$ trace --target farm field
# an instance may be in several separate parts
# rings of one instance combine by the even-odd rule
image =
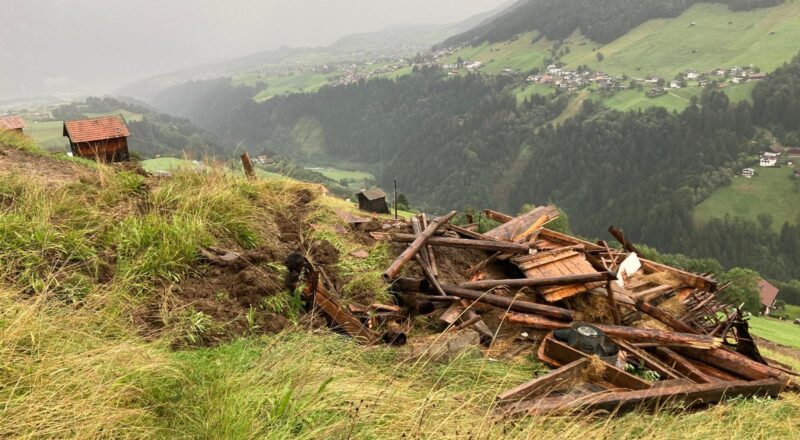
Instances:
[[[757,221],[758,215],[762,213],[769,213],[774,219],[772,228],[778,232],[784,223],[796,224],[800,223],[800,190],[797,182],[791,179],[794,168],[786,166],[779,168],[756,168],[756,176],[751,179],[736,176],[730,186],[718,190],[696,207],[694,214],[695,221],[702,224],[713,218],[722,218],[727,214]]]
[[[771,72],[800,52],[800,0],[787,0],[784,4],[769,8],[734,13],[727,6],[716,4],[697,4],[675,19],[651,20],[639,26],[624,36],[598,49],[604,56],[604,60],[599,62],[594,52],[574,50],[561,60],[569,67],[584,65],[613,74],[627,74],[631,76],[655,75],[669,78],[686,69],[708,70],[720,67],[745,66],[752,64],[767,72]],[[597,44],[582,37],[574,40],[569,39],[568,47],[574,49],[582,43],[587,47]]]
[[[763,317],[750,317],[750,328],[754,334],[761,337],[776,343],[789,346],[800,349],[800,325],[796,325],[789,321],[782,321],[775,319]]]

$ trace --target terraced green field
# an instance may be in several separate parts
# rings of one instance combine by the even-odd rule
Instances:
[[[753,64],[766,72],[772,71],[800,52],[800,0],[788,0],[783,4],[775,7],[735,13],[723,5],[713,4],[695,5],[675,19],[650,20],[610,44],[597,48],[604,56],[604,60],[599,62],[594,52],[573,51],[562,60],[572,67],[584,64],[614,74],[643,75],[656,75],[669,78],[686,69],[709,70],[720,67],[743,66]],[[584,43],[588,46],[597,44],[582,37],[568,42],[571,48]]]
[[[796,181],[791,179],[794,168],[786,166],[780,168],[755,168],[757,175],[751,179],[736,177],[731,185],[717,191],[695,208],[694,217],[695,221],[701,224],[712,218],[722,218],[727,214],[756,221],[760,213],[769,213],[774,219],[772,228],[778,232],[785,221],[794,224],[800,223],[800,187]]]
[[[752,332],[756,335],[776,343],[793,347],[800,348],[800,325],[796,325],[788,321],[782,321],[770,318],[760,317],[750,317],[750,325]]]

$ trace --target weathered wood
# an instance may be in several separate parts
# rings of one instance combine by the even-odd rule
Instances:
[[[365,344],[372,344],[378,341],[379,335],[364,327],[361,322],[341,307],[338,302],[327,290],[324,285],[319,279],[319,273],[314,270],[309,278],[309,282],[304,292],[304,296],[312,298],[314,307],[319,308],[332,322],[335,328],[340,328],[358,341]]]
[[[612,412],[642,408],[657,408],[669,403],[682,403],[689,406],[694,406],[715,403],[726,399],[740,396],[749,397],[753,396],[768,397],[776,397],[784,390],[785,384],[777,380],[761,380],[757,381],[741,381],[719,382],[707,384],[681,385],[662,387],[655,387],[650,389],[611,393],[598,393],[579,398],[568,396],[544,399],[530,402],[527,409],[529,415],[539,415],[556,412],[577,411],[591,412],[600,410]]]
[[[639,253],[635,246],[631,243],[626,240],[622,230],[615,228],[612,224],[609,228],[610,234],[621,244],[626,251],[631,252]]]
[[[500,240],[510,241],[512,242],[521,239],[539,229],[546,223],[558,217],[558,210],[553,207],[538,207],[525,214],[515,218],[485,233],[486,236]]]
[[[557,319],[570,321],[574,319],[575,313],[571,310],[565,309],[558,307],[534,303],[513,298],[508,298],[493,294],[463,288],[455,286],[441,286],[447,295],[455,296],[477,302],[483,303],[513,311],[525,313],[532,313]]]
[[[544,340],[539,349],[538,355],[541,360],[555,367],[559,367],[584,358],[588,359],[590,356],[555,339],[551,332]],[[601,377],[603,381],[607,382],[618,388],[638,390],[651,388],[650,383],[638,377],[628,373],[614,366],[602,362],[602,372],[595,372],[595,376]]]
[[[513,388],[498,395],[496,399],[497,402],[506,403],[525,400],[530,398],[535,395],[547,394],[553,390],[570,382],[580,377],[586,370],[589,364],[589,358],[582,358],[565,365],[545,375]]]
[[[606,284],[607,299],[610,309],[611,307],[614,324],[618,326],[621,325],[622,321],[620,311],[616,303],[614,298],[614,294],[612,286],[610,279]]]
[[[636,309],[648,315],[678,332],[694,334],[700,333],[693,328],[679,321],[646,301],[638,300],[635,305]]]
[[[589,324],[604,332],[607,336],[637,342],[655,342],[663,344],[675,344],[689,346],[701,349],[709,349],[720,346],[720,341],[710,336],[667,332],[659,330],[600,324]],[[571,328],[573,324],[555,321],[541,316],[510,313],[505,318],[510,322],[541,329],[562,329]]]
[[[490,240],[483,240],[465,239],[442,237],[431,237],[425,242],[432,246],[437,246],[461,248],[475,249],[491,251],[500,251],[508,253],[523,254],[528,254],[530,251],[530,246],[525,244],[519,244]],[[400,233],[393,233],[391,236],[393,241],[404,243],[411,243],[416,239],[417,235]]]
[[[685,358],[666,347],[660,347],[655,350],[664,360],[667,364],[688,378],[698,383],[712,383],[717,381],[716,379],[704,373]]]
[[[411,219],[412,229],[414,233],[413,237],[415,238],[421,234],[423,230],[421,223],[418,217],[414,217]],[[430,266],[430,260],[428,250],[429,246],[427,245],[421,247],[419,253],[422,258],[431,268],[431,271],[435,277],[436,273],[432,271],[432,266]]]
[[[454,232],[463,237],[471,239],[480,240],[490,240],[488,241],[495,240],[483,234],[452,224],[447,224],[446,227],[449,230]]]
[[[600,272],[588,274],[561,276],[562,277],[539,278],[504,279],[502,280],[486,280],[471,282],[466,282],[459,285],[461,288],[480,290],[486,290],[501,286],[506,286],[511,288],[528,287],[538,287],[562,285],[569,285],[579,283],[605,281],[612,279],[616,279],[616,275],[611,272]]]
[[[779,379],[783,379],[786,377],[783,372],[766,365],[756,362],[741,354],[724,348],[716,348],[709,350],[697,350],[693,348],[683,348],[677,350],[682,354],[701,361],[720,369],[744,378],[755,380],[770,378]]]
[[[492,210],[486,209],[483,213],[490,219],[496,221],[502,224],[507,223],[514,219],[514,217],[501,213]]]
[[[428,245],[427,248],[427,253],[428,261],[430,265],[432,274],[437,277],[439,276],[434,250],[432,246]],[[426,214],[422,213],[420,217],[421,227],[423,230],[427,228],[428,224]]]
[[[255,179],[256,175],[251,161],[247,152],[246,152],[241,155],[241,159],[246,177],[249,179]]]
[[[674,370],[657,358],[644,350],[640,349],[629,343],[621,339],[617,339],[613,341],[623,350],[641,361],[644,366],[656,372],[661,376],[668,379],[682,379]]]
[[[411,260],[417,253],[421,247],[425,245],[427,240],[431,238],[441,225],[451,220],[457,214],[456,210],[435,220],[418,236],[417,235],[410,245],[392,263],[383,274],[384,281],[390,282],[396,278],[405,263]]]

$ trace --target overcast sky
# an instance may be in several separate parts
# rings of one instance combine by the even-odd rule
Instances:
[[[493,9],[509,0],[137,0],[124,2],[117,0],[0,0],[3,19],[0,28],[0,98],[69,90],[103,92],[136,79],[177,69],[272,49],[282,46],[324,46],[347,34],[379,30],[396,24],[441,24],[457,22],[475,14]]]

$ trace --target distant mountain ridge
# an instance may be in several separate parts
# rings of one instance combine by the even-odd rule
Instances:
[[[327,47],[295,48],[285,46],[277,49],[253,54],[222,62],[206,64],[144,79],[128,85],[118,90],[118,94],[150,100],[163,90],[193,80],[226,77],[268,66],[360,61],[379,56],[389,56],[412,55],[418,52],[426,52],[438,43],[453,35],[465,32],[484,23],[501,12],[512,3],[507,3],[496,9],[475,15],[457,23],[442,25],[397,25],[378,31],[354,34],[343,37]]]
[[[749,10],[757,8],[780,5],[785,0],[717,0],[713,1],[701,0],[520,0],[515,5],[491,20],[466,32],[450,37],[437,47],[449,47],[465,44],[476,45],[485,42],[493,43],[509,40],[525,32],[536,31],[550,40],[562,40],[577,30],[593,40],[603,44],[608,43],[624,35],[632,29],[648,20],[658,18],[674,18],[696,3],[716,3],[728,5],[732,10]]]

